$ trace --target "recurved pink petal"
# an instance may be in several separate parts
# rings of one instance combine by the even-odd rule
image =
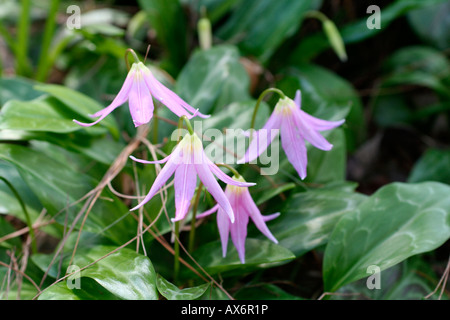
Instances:
[[[154,163],[162,164],[166,162],[170,159],[171,155],[168,156],[160,160],[152,161],[145,160],[141,159],[139,159],[131,155],[130,158],[131,159],[134,161],[145,164],[156,164]]]
[[[129,95],[129,108],[132,119],[135,126],[136,127],[147,123],[152,119],[154,107],[152,98],[151,93],[148,89],[143,78],[142,72],[137,72],[134,78],[133,83]]]
[[[219,205],[217,204],[211,208],[201,213],[196,215],[196,218],[199,219],[203,218],[214,213],[219,210]],[[228,217],[227,218],[228,220]]]
[[[287,117],[281,128],[281,140],[283,149],[289,161],[294,167],[298,173],[301,179],[305,178],[307,174],[307,152],[305,143],[303,138],[298,129],[295,125],[293,117]]]
[[[230,195],[229,197],[231,205],[235,210],[235,214],[236,220],[230,227],[230,232],[233,243],[238,253],[239,258],[242,263],[245,263],[245,245],[247,234],[247,228],[249,217],[245,212],[246,203],[241,203],[241,195]]]
[[[233,224],[235,219],[234,215],[233,210],[224,192],[215,178],[213,174],[210,170],[209,166],[202,164],[195,163],[194,166],[197,173],[204,186],[206,187],[208,191],[213,197],[219,205],[229,217],[229,218]]]
[[[176,169],[175,174],[174,186],[175,190],[175,203],[176,211],[175,218],[171,219],[173,222],[182,220],[186,215],[189,209],[191,201],[195,191],[197,179],[196,173],[189,164],[182,164]]]
[[[211,170],[216,177],[224,182],[224,183],[241,187],[250,187],[256,185],[256,183],[237,181],[233,179],[229,176],[224,173],[219,167],[212,162],[213,161],[208,160],[208,164]]]
[[[259,209],[256,205],[251,196],[248,190],[247,190],[242,193],[242,200],[244,204],[242,205],[242,209],[245,210],[255,224],[258,229],[269,239],[275,243],[278,243],[277,239],[272,235],[265,222],[266,220],[262,215]],[[276,216],[272,215],[265,218],[274,218]]]
[[[280,115],[275,112],[273,112],[266,123],[262,129],[253,132],[252,139],[248,148],[243,158],[239,159],[236,164],[241,164],[253,161],[261,155],[267,148],[278,134],[278,130],[281,124],[281,119]]]
[[[230,220],[228,216],[223,210],[220,206],[217,213],[217,224],[221,241],[222,247],[222,251],[223,257],[226,257],[228,242],[230,230]]]
[[[99,111],[89,116],[92,117],[100,117],[95,121],[91,123],[84,123],[77,120],[72,120],[76,123],[82,126],[86,127],[94,125],[98,123],[108,115],[116,108],[120,106],[128,100],[129,93],[131,89],[133,83],[133,79],[135,75],[135,71],[131,70],[128,74],[118,94],[115,98],[110,105]]]
[[[332,149],[333,145],[326,140],[306,119],[301,117],[300,112],[293,112],[292,117],[286,118],[285,123],[289,122],[289,126],[293,126],[297,127],[303,137],[308,141],[315,147],[324,151],[328,151]]]
[[[180,163],[179,159],[177,162],[178,154],[176,148],[171,155],[169,159],[157,176],[151,188],[147,195],[142,202],[130,210],[132,211],[136,210],[141,207],[150,200],[167,181],[172,175]]]
[[[205,115],[201,113],[196,109],[191,106],[186,102],[182,99],[175,93],[166,87],[160,82],[156,79],[150,70],[145,66],[144,77],[145,81],[149,89],[154,97],[163,104],[167,107],[173,112],[180,117],[185,114],[190,120],[193,116],[197,116],[208,119],[209,115]],[[192,114],[188,113],[191,112]]]
[[[337,121],[329,121],[321,119],[315,117],[310,115],[304,111],[300,110],[299,117],[303,119],[306,122],[314,129],[318,131],[324,131],[333,129],[341,125],[345,122],[345,119]]]

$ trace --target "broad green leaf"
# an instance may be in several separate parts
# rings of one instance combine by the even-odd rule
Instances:
[[[282,43],[286,39],[294,34],[300,26],[305,12],[311,9],[316,8],[320,5],[321,1],[310,0],[298,1],[280,0],[278,1],[266,0],[255,1],[251,0],[243,0],[236,8],[226,22],[217,32],[217,36],[222,39],[229,41],[237,41],[240,49],[246,55],[254,56],[264,63],[269,59],[274,52]]]
[[[367,268],[374,265],[384,270],[414,255],[436,249],[450,237],[450,199],[448,195],[450,191],[450,186],[435,182],[425,182],[416,184],[392,183],[381,188],[351,212],[345,215],[337,222],[326,247],[324,259],[323,274],[325,291],[335,291],[342,286],[367,276]]]
[[[415,10],[410,11],[407,15],[408,21],[414,30],[425,43],[429,43],[442,50],[447,49],[450,43],[450,2],[442,2],[438,1],[437,3]]]
[[[30,189],[29,187],[23,180],[14,166],[6,161],[0,160],[0,177],[3,177],[9,181],[21,196],[23,201],[32,220],[33,221],[39,216],[42,206],[37,198]],[[19,202],[7,185],[0,181],[0,213],[12,215],[26,222],[26,218],[21,207]]]
[[[220,45],[207,50],[195,52],[180,73],[175,86],[175,92],[177,93],[195,108],[198,108],[200,112],[207,114],[216,109],[221,108],[233,102],[237,102],[244,101],[249,99],[249,85],[250,81],[247,73],[243,65],[239,62],[240,56],[239,52],[235,47],[228,45]]]
[[[89,267],[81,271],[81,289],[83,289],[83,278],[87,277],[94,280],[107,290],[119,298],[129,300],[158,300],[158,295],[156,285],[156,273],[148,257],[141,255],[130,249],[124,248],[109,254],[117,248],[106,246],[100,246],[89,249],[77,251],[73,264],[81,268],[90,265]]]
[[[51,216],[55,216],[56,220],[64,225],[66,217],[69,225],[75,221],[75,217],[79,214],[84,202],[76,202],[97,186],[98,181],[87,175],[77,171],[67,163],[57,160],[32,149],[22,146],[3,143],[0,147],[0,158],[14,164],[21,176]],[[117,243],[123,243],[135,235],[135,221],[128,215],[129,210],[121,201],[108,190],[104,190],[101,198],[97,200],[85,224],[85,229],[105,235]],[[76,222],[80,225],[82,220],[79,215]],[[85,212],[80,213],[83,217]]]
[[[10,78],[0,78],[0,107],[4,105],[7,101],[12,100],[22,100],[24,101],[34,99],[44,94],[41,92],[37,91],[33,88],[36,83],[30,79],[18,77],[14,77]]]
[[[63,103],[71,110],[80,117],[76,120],[91,122],[94,120],[88,116],[104,108],[104,106],[100,105],[98,102],[83,94],[64,86],[49,84],[36,86],[36,90],[40,90],[49,94]],[[117,138],[119,134],[116,121],[113,117],[107,117],[98,124],[108,128],[113,136]]]
[[[62,103],[51,97],[40,97],[34,100],[28,101],[10,100],[3,106],[0,118],[0,129],[35,131],[40,131],[62,133],[67,133],[79,130],[82,128],[71,120],[74,120],[69,118],[71,114]],[[96,128],[86,128],[89,133],[102,133]]]
[[[94,280],[86,277],[81,280],[82,284],[79,289],[75,288],[71,289],[70,283],[72,283],[72,280],[61,281],[52,286],[47,288],[39,295],[38,300],[118,300],[118,298],[103,287]]]
[[[450,150],[428,149],[416,163],[413,168],[408,178],[408,182],[413,183],[427,181],[435,181],[450,184],[450,169],[449,165],[450,161]]]
[[[367,198],[363,195],[358,193],[343,191],[338,188],[334,189],[326,189],[318,188],[298,193],[292,194],[285,202],[280,212],[280,216],[271,221],[267,222],[267,226],[278,241],[280,245],[288,249],[297,256],[299,256],[327,242],[336,224],[340,218],[354,211],[360,203]],[[260,234],[258,230],[254,230],[250,235],[257,233],[259,239],[264,239],[264,236]],[[263,214],[269,214],[273,212],[263,212]]]
[[[436,279],[436,275],[427,262],[419,255],[410,258],[375,275],[368,273],[366,278],[350,283],[340,288],[335,295],[331,295],[327,297],[331,300],[360,300],[364,299],[379,300],[423,300],[428,294],[432,292],[439,280]],[[368,283],[373,286],[377,282],[378,287],[372,289],[368,287]],[[429,298],[436,299],[439,294]]]
[[[219,273],[237,273],[241,274],[244,272],[256,269],[267,268],[286,263],[295,258],[292,252],[282,246],[275,244],[268,240],[262,240],[246,238],[246,249],[245,264],[242,264],[239,259],[238,254],[235,248],[232,244],[230,239],[226,257],[222,257],[222,249],[220,241],[216,241],[205,244],[193,252],[193,256],[199,264],[204,269],[211,275]]]
[[[159,293],[163,296],[168,300],[193,300],[197,299],[204,294],[206,290],[211,286],[207,283],[194,287],[185,288],[181,289],[176,286],[168,281],[158,274],[156,280],[156,285]]]

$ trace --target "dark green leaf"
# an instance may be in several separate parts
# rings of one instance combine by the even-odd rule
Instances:
[[[362,203],[353,211],[343,216],[336,225],[332,233],[325,251],[323,272],[325,291],[334,291],[347,284],[367,276],[369,267],[374,265],[384,270],[414,255],[436,249],[450,237],[450,200],[448,196],[450,189],[447,185],[435,182],[426,182],[415,184],[395,183],[384,186]]]
[[[339,219],[354,210],[366,197],[361,194],[334,189],[324,189],[320,188],[316,190],[311,190],[294,194],[287,199],[283,207],[280,211],[280,216],[269,222],[267,224],[272,233],[279,242],[279,244],[293,252],[296,256],[300,256],[306,252],[326,243]],[[258,238],[264,238],[257,230]]]
[[[450,150],[428,149],[417,162],[414,166],[412,170],[408,179],[408,182],[413,183],[427,181],[435,181],[450,184],[450,169],[449,165],[450,161]]]

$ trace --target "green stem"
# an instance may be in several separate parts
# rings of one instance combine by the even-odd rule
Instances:
[[[140,61],[140,60],[137,55],[135,51],[133,49],[129,48],[126,51],[125,56],[125,60],[128,70],[130,69],[128,58],[128,54],[131,53],[135,61],[135,63],[139,63]]]
[[[176,221],[175,224],[175,231],[174,229],[175,234],[174,253],[174,282],[176,282],[177,281],[180,267],[180,263],[179,259],[180,253],[180,249],[179,240],[180,242],[179,235],[180,221]]]
[[[181,129],[183,126],[183,120],[186,125],[187,129],[191,135],[195,133],[194,132],[190,122],[186,115],[184,115],[179,118],[178,127],[178,129]]]
[[[28,75],[31,69],[29,65],[28,54],[28,44],[30,24],[31,0],[21,0],[22,6],[21,4],[22,9],[17,29],[18,30],[17,41],[17,45],[15,46],[16,52],[16,70],[18,74],[23,75]]]
[[[265,95],[271,92],[277,93],[283,99],[285,98],[285,94],[280,90],[275,88],[269,88],[265,90],[260,94],[260,95],[255,106],[254,111],[252,117],[250,129],[252,129],[250,131],[251,135],[254,128],[256,119],[256,115],[259,108],[261,102]]]
[[[159,123],[157,115],[157,107],[156,105],[154,110],[153,125],[153,144],[157,145],[156,144],[158,143],[158,123]]]
[[[196,217],[197,211],[203,185],[200,181],[197,191],[196,197],[194,201],[195,201],[193,205],[193,211],[192,215],[190,232],[189,237],[189,241],[188,246],[189,252],[193,252],[195,244],[195,229]]]
[[[17,191],[11,183],[5,178],[0,176],[0,180],[4,181],[4,182],[10,189],[13,193],[17,200],[18,200],[23,212],[25,216],[26,222],[28,226],[29,230],[29,232],[32,242],[32,252],[35,253],[37,252],[37,246],[34,232],[30,216],[22,199]]]
[[[304,17],[311,18],[315,18],[319,20],[323,23],[328,20],[329,20],[327,16],[321,12],[319,11],[313,10],[309,10],[311,11],[307,11],[304,15]]]
[[[50,6],[45,26],[40,55],[37,70],[36,76],[36,80],[41,81],[45,81],[48,71],[50,64],[50,59],[49,50],[54,32],[56,24],[56,17],[59,5],[60,0],[52,0]]]

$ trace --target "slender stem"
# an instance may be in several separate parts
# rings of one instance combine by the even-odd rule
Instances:
[[[60,0],[52,0],[50,6],[45,26],[43,39],[42,42],[40,55],[37,69],[36,78],[39,81],[44,81],[47,75],[48,69],[50,64],[49,63],[50,58],[49,51],[50,46],[51,42],[54,32],[56,24],[56,17],[59,5]]]
[[[313,10],[309,10],[311,11],[307,11],[304,15],[304,17],[313,18],[315,18],[321,21],[322,23],[328,20],[329,20],[327,16],[321,12],[319,11]]]
[[[35,236],[30,216],[22,199],[17,191],[11,183],[5,178],[0,176],[0,180],[4,181],[4,182],[9,188],[13,193],[17,200],[18,200],[23,212],[25,216],[26,222],[28,226],[30,235],[32,242],[32,252],[35,253],[37,252],[37,248]]]
[[[254,129],[256,119],[256,115],[259,108],[261,102],[265,95],[271,92],[277,93],[280,97],[284,99],[285,98],[285,94],[280,90],[275,88],[269,88],[265,90],[264,90],[260,95],[255,106],[254,111],[252,117],[250,129],[251,133],[252,134],[252,132]],[[251,137],[252,135],[250,135],[250,136]]]
[[[178,129],[181,129],[183,125],[183,120],[186,125],[187,129],[191,135],[195,133],[194,132],[190,122],[186,115],[184,115],[179,118],[178,127]]]
[[[140,61],[140,60],[137,55],[135,51],[133,49],[129,48],[128,48],[125,53],[125,60],[127,67],[128,71],[130,68],[130,67],[128,59],[128,54],[131,53],[136,63],[139,63]]]
[[[215,165],[220,166],[228,168],[233,174],[236,178],[239,178],[241,176],[237,170],[231,166],[227,164],[223,163],[220,163]]]
[[[179,237],[180,221],[176,221],[175,224],[175,231],[174,254],[174,282],[176,282],[177,281],[180,267],[180,262],[179,258],[180,254],[180,246],[179,241],[180,241]]]
[[[153,144],[155,144],[155,146],[158,142],[158,126],[159,120],[158,122],[157,112],[158,106],[155,106],[154,112],[153,123]]]
[[[201,181],[198,186],[195,201],[193,205],[192,217],[191,221],[191,225],[189,237],[188,248],[189,252],[193,252],[195,244],[195,230],[196,216],[198,208],[198,206],[202,190],[203,185]]]
[[[16,52],[16,70],[18,74],[23,75],[27,75],[30,70],[29,62],[28,57],[28,44],[30,24],[31,0],[22,0],[21,5],[22,9],[18,25],[17,45],[15,46]]]

